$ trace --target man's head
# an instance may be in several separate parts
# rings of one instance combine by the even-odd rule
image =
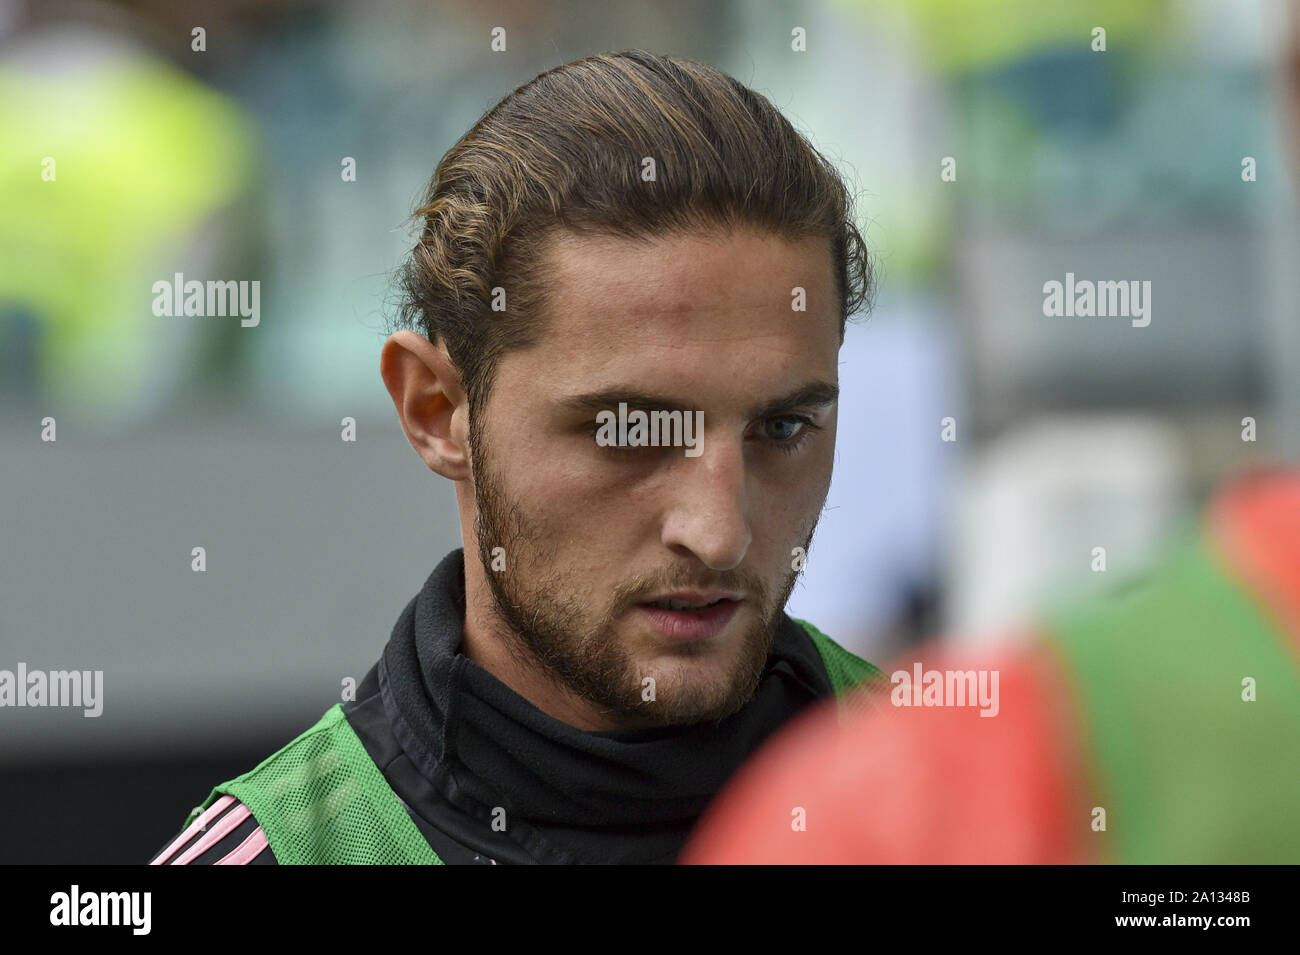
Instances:
[[[382,370],[409,439],[432,469],[456,481],[467,556],[467,643],[476,581],[484,583],[488,629],[509,657],[498,674],[541,707],[588,729],[674,724],[724,718],[751,697],[829,487],[834,446],[838,351],[847,317],[867,304],[872,285],[865,248],[852,221],[852,200],[836,172],[765,99],[709,67],[638,52],[592,57],[540,75],[490,110],[443,159],[419,211],[424,230],[403,272],[404,322],[422,333],[398,332],[385,347]],[[630,412],[679,411],[684,422],[703,421],[703,441],[689,455],[684,447],[610,447],[596,441],[600,412],[618,413],[621,404]],[[672,596],[694,603],[725,598],[703,612],[648,607],[645,602]],[[550,707],[540,702],[528,672],[540,672],[566,701]]]

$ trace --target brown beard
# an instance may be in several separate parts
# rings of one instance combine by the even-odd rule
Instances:
[[[721,720],[744,707],[759,685],[781,615],[798,575],[793,569],[784,583],[780,600],[769,604],[767,586],[753,574],[735,572],[718,575],[699,567],[681,566],[651,579],[642,575],[615,589],[600,620],[589,618],[596,594],[582,598],[572,591],[572,579],[550,568],[562,567],[557,550],[549,546],[535,519],[506,494],[481,432],[475,437],[471,421],[470,449],[476,496],[476,534],[479,557],[493,596],[497,627],[493,628],[519,666],[545,672],[553,683],[598,706],[621,727],[666,726]],[[653,701],[643,700],[643,669],[616,639],[616,619],[636,603],[662,591],[693,587],[742,588],[760,610],[759,621],[742,634],[742,649],[726,681],[680,687],[656,687]],[[505,570],[492,569],[492,549],[504,548]],[[684,658],[709,648],[688,643],[680,648]]]

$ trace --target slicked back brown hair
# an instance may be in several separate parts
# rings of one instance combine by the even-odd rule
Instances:
[[[471,426],[490,389],[498,361],[507,352],[534,344],[545,325],[548,286],[544,258],[547,237],[557,228],[636,239],[757,227],[791,240],[818,235],[829,240],[838,295],[841,342],[847,318],[870,304],[874,284],[867,249],[853,221],[853,198],[837,171],[767,100],[724,73],[700,63],[634,50],[588,57],[540,74],[491,108],[443,157],[413,218],[422,234],[400,272],[401,327],[418,329],[432,342],[443,341],[458,370],[469,401]],[[506,311],[492,311],[492,289],[506,290]],[[655,181],[641,178],[645,156],[655,160]]]

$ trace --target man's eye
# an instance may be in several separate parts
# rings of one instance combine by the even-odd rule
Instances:
[[[811,421],[804,417],[790,415],[767,419],[764,423],[763,428],[766,437],[777,442],[789,442],[798,438],[806,428],[811,427]]]

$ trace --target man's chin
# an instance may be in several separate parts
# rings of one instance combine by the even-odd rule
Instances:
[[[711,661],[688,664],[679,658],[666,663],[658,660],[646,665],[642,672],[659,675],[642,678],[642,700],[637,709],[637,714],[651,725],[681,725],[722,720],[741,710],[752,698],[757,688],[758,680],[751,677],[749,669],[739,672],[735,660],[727,660],[729,666],[719,667]]]

